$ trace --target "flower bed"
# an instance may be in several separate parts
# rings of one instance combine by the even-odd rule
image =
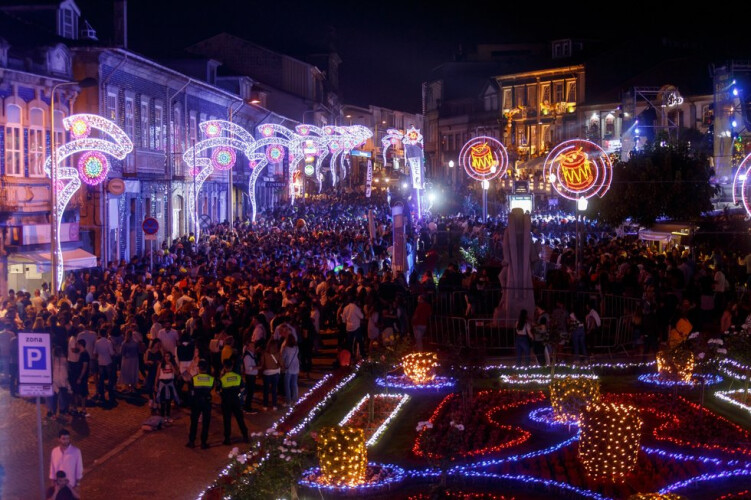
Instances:
[[[651,437],[656,442],[667,442],[680,446],[708,451],[728,453],[734,455],[751,456],[751,448],[741,444],[751,442],[751,433],[728,420],[680,396],[674,397],[662,394],[642,393],[603,394],[603,401],[633,404],[640,407],[644,418],[643,439],[648,444],[647,438]]]
[[[355,406],[338,424],[340,426],[346,426],[363,429],[367,446],[373,446],[392,420],[411,396],[404,394],[379,394],[375,395],[367,394]],[[370,401],[373,400],[373,420],[370,419]]]
[[[452,455],[466,457],[484,455],[522,444],[530,438],[531,433],[518,426],[501,424],[502,418],[499,414],[512,408],[543,401],[546,396],[541,392],[501,391],[480,391],[473,400],[471,409],[465,422],[454,423],[454,415],[459,414],[462,401],[456,394],[452,394],[443,399],[428,421],[433,428],[421,428],[413,446],[413,451],[417,456],[436,459]],[[460,432],[461,436],[457,438],[455,432]]]

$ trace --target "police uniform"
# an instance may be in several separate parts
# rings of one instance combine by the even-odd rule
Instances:
[[[234,415],[245,441],[248,441],[248,430],[245,424],[239,396],[241,388],[242,376],[234,371],[228,371],[223,374],[220,379],[221,389],[221,405],[223,417],[224,431],[224,444],[229,444],[230,440],[232,415]]]
[[[211,392],[214,386],[215,378],[207,373],[199,373],[192,378],[192,390],[191,419],[188,445],[192,446],[195,441],[198,425],[199,416],[202,416],[201,443],[203,448],[207,447],[208,436],[211,413]]]

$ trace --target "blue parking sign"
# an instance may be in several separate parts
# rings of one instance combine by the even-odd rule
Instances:
[[[50,333],[30,333],[22,332],[18,334],[19,358],[19,384],[52,384],[50,337]]]

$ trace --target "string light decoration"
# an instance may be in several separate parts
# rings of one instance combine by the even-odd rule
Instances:
[[[198,218],[197,209],[195,201],[201,190],[204,183],[215,170],[229,170],[236,162],[236,151],[246,152],[246,157],[254,148],[255,140],[245,129],[234,123],[223,120],[210,120],[199,123],[199,129],[207,138],[200,141],[189,148],[182,155],[183,162],[187,165],[188,171],[194,178],[194,182],[188,183],[188,202],[190,218],[195,227],[196,238],[200,237],[200,226],[197,222]],[[207,157],[209,151],[213,152]]]
[[[395,405],[389,414],[379,426],[374,430],[370,436],[365,436],[367,439],[366,446],[371,447],[376,444],[378,440],[388,427],[391,422],[411,396],[404,394],[366,394],[338,424],[340,427],[351,426],[351,422],[357,413],[363,411],[365,406],[371,399],[392,400]]]
[[[500,375],[500,381],[510,385],[549,385],[552,378],[555,378],[548,373],[522,373],[520,374],[504,374]],[[576,373],[572,373],[565,376],[569,378],[583,378],[598,379],[598,376],[594,374]]]
[[[441,493],[441,498],[448,499],[452,499],[454,498],[464,500],[514,500],[514,497],[505,497],[507,496],[492,493],[482,492],[471,492],[460,490],[447,490]],[[408,500],[429,500],[434,497],[425,493],[420,493],[420,494],[408,496]]]
[[[365,494],[370,495],[390,490],[400,484],[409,475],[402,468],[392,464],[383,464],[370,462],[367,466],[365,482],[356,486],[323,484],[322,479],[322,468],[312,468],[303,472],[299,485],[310,490],[310,495],[319,496],[322,491],[327,493],[351,496]]]
[[[568,424],[578,422],[583,411],[589,404],[595,403],[599,400],[600,394],[600,383],[598,378],[585,378],[563,377],[561,378],[554,378],[550,385],[550,397],[551,405],[558,421]]]
[[[528,419],[537,424],[542,424],[545,428],[569,429],[578,427],[578,421],[564,422],[559,421],[555,412],[552,407],[542,407],[544,408],[539,408],[532,411],[528,414]]]
[[[411,391],[426,391],[433,390],[438,391],[450,389],[454,387],[455,383],[454,379],[448,377],[436,376],[429,382],[418,384],[414,383],[410,378],[405,375],[400,376],[388,375],[385,377],[380,377],[376,379],[376,384],[381,387],[400,390]]]
[[[749,373],[751,373],[751,366],[744,365],[741,363],[731,358],[725,358],[720,361],[719,369],[728,377],[741,381],[745,381],[749,379]]]
[[[665,494],[655,493],[639,493],[628,496],[628,500],[688,500],[687,498],[681,495],[669,493]]]
[[[500,176],[501,177],[505,175],[508,165],[508,155],[506,149],[501,142],[494,138],[486,136],[479,136],[471,139],[464,144],[459,154],[459,163],[464,169],[468,176],[478,181],[490,181]]]
[[[405,355],[402,359],[402,367],[406,376],[415,384],[419,385],[431,382],[436,376],[435,371],[438,366],[438,357],[436,352],[417,352]]]
[[[229,170],[236,164],[236,153],[234,149],[223,147],[214,149],[212,153],[212,164],[215,169],[220,170]]]
[[[700,483],[739,477],[747,477],[751,476],[751,469],[747,468],[742,468],[716,473],[708,473],[697,476],[684,481],[680,481],[662,489],[660,493],[668,493],[673,491],[691,486],[694,486]]]
[[[749,397],[750,393],[743,389],[736,389],[738,390],[724,391],[718,391],[714,393],[715,397],[734,406],[743,410],[751,416],[751,397]]]
[[[52,168],[56,169],[56,180],[55,187],[57,200],[54,208],[57,234],[59,234],[62,221],[62,216],[70,200],[80,187],[82,180],[90,185],[97,185],[105,179],[108,172],[109,164],[103,153],[120,160],[124,159],[133,149],[133,143],[126,133],[114,123],[97,115],[89,114],[78,114],[69,116],[63,119],[63,125],[66,130],[70,131],[74,139],[56,148],[55,153],[56,165],[52,166],[52,157],[46,157],[44,171],[48,177],[52,178]],[[55,270],[58,285],[63,283],[64,263],[59,237],[54,250],[57,264]],[[63,165],[69,156],[84,153],[76,168]],[[101,132],[102,138],[89,137],[93,128]]]
[[[574,139],[560,143],[547,155],[544,166],[544,177],[560,195],[571,200],[586,199],[596,196],[603,197],[609,189],[612,181],[612,166],[609,156],[599,145],[587,140]]]
[[[641,434],[642,420],[639,415],[638,408],[629,405],[609,403],[595,403],[588,406],[581,415],[580,424],[579,458],[589,476],[596,479],[616,482],[624,479],[626,475],[635,469],[639,450]]]
[[[720,376],[715,374],[693,374],[689,381],[685,381],[682,379],[668,379],[661,373],[652,373],[648,374],[643,374],[638,377],[638,381],[651,385],[668,388],[679,387],[695,387],[701,384],[708,386],[721,383],[724,379]]]
[[[321,481],[325,484],[340,486],[356,486],[362,484],[365,480],[367,464],[367,449],[365,443],[363,430],[349,427],[328,427],[321,429],[318,433],[317,451],[321,470]]]
[[[90,151],[82,154],[78,161],[78,169],[80,178],[86,183],[93,186],[98,184],[105,179],[109,170],[109,163],[106,157],[101,153],[97,151]]]
[[[266,150],[266,156],[269,163],[273,164],[277,164],[281,163],[284,159],[285,152],[282,146],[276,145],[269,145]]]
[[[751,154],[746,156],[738,167],[733,182],[733,204],[738,205],[741,201],[748,215],[751,215],[751,197],[749,191],[751,188],[751,179],[748,178],[751,176]]]
[[[661,351],[657,353],[656,358],[658,373],[664,378],[668,380],[679,380],[687,383],[691,382],[692,377],[695,364],[694,354],[690,350],[684,349],[674,349],[669,351]]]

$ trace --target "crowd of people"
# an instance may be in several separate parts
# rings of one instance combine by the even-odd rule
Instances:
[[[49,332],[52,338],[54,396],[49,399],[49,416],[61,413],[86,417],[89,399],[107,406],[123,394],[138,392],[148,398],[151,411],[169,423],[173,406],[193,403],[191,391],[202,364],[216,385],[226,373],[241,374],[245,412],[273,411],[298,399],[298,374],[310,374],[314,355],[321,347],[321,329],[336,330],[342,359],[365,357],[372,342],[388,342],[398,335],[413,335],[418,348],[422,350],[437,294],[459,290],[475,293],[500,286],[492,266],[480,267],[462,260],[458,249],[473,239],[491,248],[490,253],[500,263],[500,246],[506,221],[503,215],[483,223],[468,215],[432,216],[407,224],[408,271],[392,274],[392,224],[387,203],[345,197],[280,207],[261,215],[255,225],[246,220],[214,225],[197,240],[189,234],[154,252],[152,270],[149,255],[109,264],[104,270],[69,272],[58,295],[44,286],[32,292],[10,290],[0,305],[0,374],[10,375],[10,390],[15,396],[17,385],[16,331]],[[727,250],[692,254],[676,246],[664,252],[647,243],[617,235],[611,228],[590,220],[582,224],[583,244],[576,258],[574,221],[560,212],[533,216],[532,234],[543,280],[537,285],[554,290],[616,295],[638,299],[638,305],[626,311],[636,327],[634,342],[641,349],[654,352],[661,341],[678,341],[686,332],[712,322],[743,323],[750,311],[746,301],[736,301],[735,286],[746,283],[751,273],[751,259]],[[517,321],[517,362],[534,352],[544,359],[534,332],[561,324],[546,313],[531,312]],[[588,301],[565,315],[566,328],[575,356],[586,356],[584,336],[600,322],[588,325],[589,308],[597,311],[598,303]],[[474,314],[468,299],[467,315]]]

